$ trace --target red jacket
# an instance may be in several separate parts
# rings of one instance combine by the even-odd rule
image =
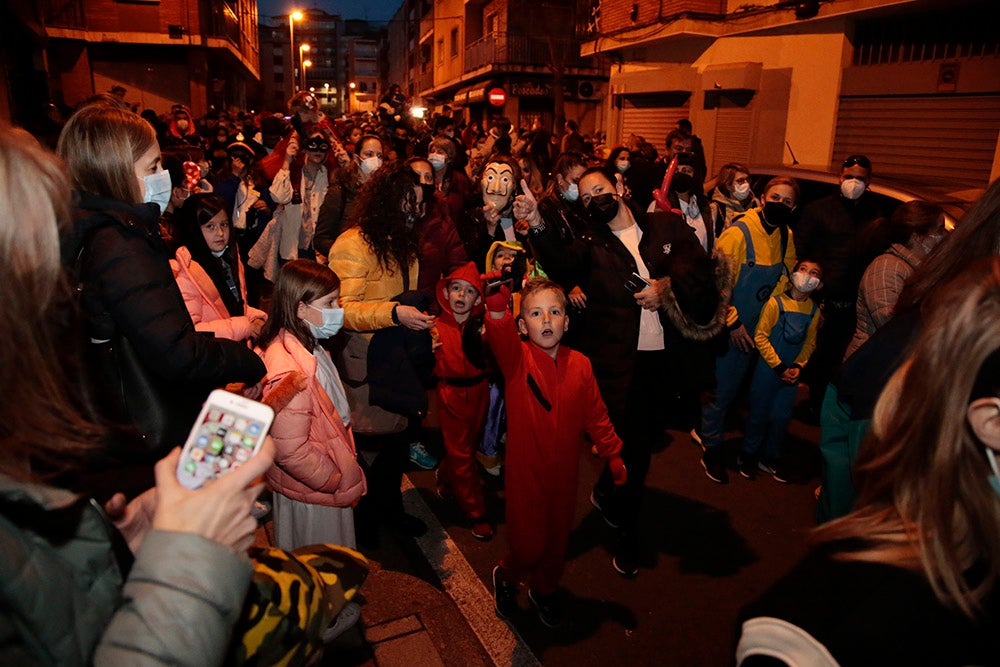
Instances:
[[[366,492],[365,477],[358,463],[352,429],[344,423],[326,392],[316,378],[316,358],[292,335],[284,330],[261,354],[269,371],[264,383],[264,397],[268,395],[286,373],[298,370],[307,376],[307,388],[296,395],[276,416],[270,432],[276,444],[275,463],[267,473],[267,480],[274,490],[299,502],[340,507],[350,506]]]
[[[515,331],[513,318],[509,310],[503,319],[486,318],[486,338],[505,378],[505,398],[508,412],[507,469],[508,504],[514,495],[542,493],[575,498],[580,453],[588,449],[587,434],[601,457],[610,458],[620,452],[621,443],[609,419],[588,359],[584,355],[560,345],[555,360],[545,351],[521,340]],[[529,373],[538,389],[539,398],[528,383]],[[548,411],[543,404],[543,400],[551,407]]]

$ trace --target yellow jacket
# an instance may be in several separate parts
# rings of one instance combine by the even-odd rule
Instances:
[[[770,334],[773,328],[778,323],[780,312],[773,297],[764,304],[754,337],[756,346],[762,360],[772,369],[777,368],[782,362],[770,341]],[[804,368],[816,346],[816,339],[820,318],[820,312],[818,307],[810,322],[804,342],[793,363]],[[787,293],[780,296],[785,311],[809,315],[814,307],[813,299],[808,298],[804,301],[798,301],[792,298]]]
[[[779,231],[769,234],[765,231],[759,215],[760,209],[752,209],[743,215],[742,220],[747,226],[756,254],[756,262],[765,265],[772,265],[778,262],[781,252],[781,235]],[[728,257],[731,274],[731,285],[736,286],[742,266],[746,263],[747,251],[746,240],[742,231],[737,226],[730,226],[725,229],[716,242],[716,248]],[[784,261],[789,274],[794,270],[796,262],[796,251],[792,231],[789,229],[788,240]],[[783,294],[788,285],[787,276],[783,273],[771,294]],[[739,318],[736,306],[730,305],[727,314],[726,326],[732,326]]]
[[[371,332],[396,325],[392,318],[392,311],[397,304],[389,299],[404,291],[403,274],[394,262],[388,271],[384,270],[362,236],[358,227],[352,227],[341,234],[330,249],[329,266],[341,280],[340,302],[345,312],[345,328],[361,332]],[[411,289],[416,289],[418,274],[418,263],[414,262],[409,268],[409,284]]]

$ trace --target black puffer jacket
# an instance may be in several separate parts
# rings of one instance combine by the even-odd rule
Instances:
[[[163,379],[177,384],[179,391],[197,390],[207,396],[208,389],[232,382],[255,383],[264,377],[266,369],[259,357],[243,343],[197,333],[172,273],[165,247],[158,230],[158,207],[154,204],[129,205],[122,202],[86,193],[78,193],[78,211],[72,232],[63,239],[62,253],[64,266],[74,272],[81,248],[87,247],[81,258],[79,279],[83,286],[82,303],[90,338],[96,341],[109,340],[117,330],[131,342],[150,370]]]
[[[579,349],[590,358],[602,395],[611,413],[623,413],[638,346],[641,310],[625,282],[637,268],[633,256],[607,225],[593,225],[581,236],[568,245],[562,242],[554,225],[548,225],[541,232],[530,236],[536,255],[546,268],[574,280],[587,296],[586,318],[579,339]],[[652,279],[671,278],[662,283],[664,301],[670,305],[658,312],[664,331],[665,349],[683,370],[683,382],[704,386],[712,376],[712,357],[707,339],[719,329],[721,292],[718,280],[717,262],[704,251],[693,232],[679,215],[657,212],[635,216],[642,233],[639,250]]]

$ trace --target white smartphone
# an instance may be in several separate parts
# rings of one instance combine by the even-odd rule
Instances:
[[[209,395],[190,433],[182,451],[177,470],[177,476],[181,484],[187,488],[196,489],[202,486],[206,480],[215,478],[235,468],[256,454],[260,449],[274,418],[274,412],[270,406],[218,388]]]

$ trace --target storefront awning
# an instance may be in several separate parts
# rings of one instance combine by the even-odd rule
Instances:
[[[481,103],[486,101],[488,91],[496,86],[495,81],[490,80],[477,83],[460,89],[455,93],[451,102],[452,106],[463,106],[476,103]]]

